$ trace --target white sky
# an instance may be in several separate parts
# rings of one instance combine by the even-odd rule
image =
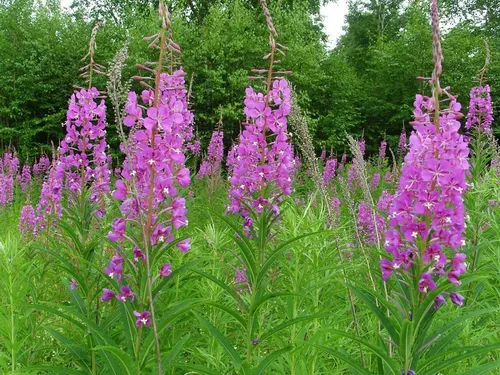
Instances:
[[[334,47],[339,37],[342,33],[342,29],[348,9],[347,0],[339,0],[335,3],[329,3],[321,8],[321,14],[323,17],[323,21],[325,28],[325,32],[328,36],[329,40],[329,47]]]
[[[326,5],[321,7],[321,14],[323,18],[323,22],[325,27],[325,32],[328,36],[329,40],[329,47],[334,47],[339,37],[342,33],[342,28],[344,24],[344,18],[347,12],[347,0],[337,0],[336,3],[329,3]],[[61,5],[64,7],[68,7],[72,0],[61,0]]]

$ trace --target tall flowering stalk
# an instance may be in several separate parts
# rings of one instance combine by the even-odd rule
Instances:
[[[410,137],[409,151],[405,158],[398,190],[390,211],[390,229],[386,234],[386,250],[392,255],[390,260],[385,259],[382,263],[383,274],[385,281],[394,272],[411,272],[418,280],[418,290],[423,294],[436,289],[439,276],[447,276],[450,282],[459,286],[458,278],[465,270],[465,255],[459,252],[464,243],[464,215],[463,194],[466,188],[465,174],[469,166],[467,158],[469,151],[467,143],[463,136],[459,134],[461,113],[461,107],[454,97],[441,88],[439,84],[442,58],[438,30],[434,27],[434,52],[435,68],[430,83],[434,89],[432,97],[416,95],[413,126],[415,130]],[[444,91],[447,95],[449,100],[447,108],[440,109],[440,96]],[[437,7],[433,1],[432,15],[434,25],[437,21]]]
[[[456,305],[463,305],[464,299],[455,289],[469,276],[462,276],[465,271],[465,255],[462,251],[464,244],[464,213],[463,194],[466,188],[465,176],[468,169],[468,145],[463,135],[459,134],[461,113],[459,102],[439,83],[443,60],[440,41],[437,1],[432,0],[431,9],[433,36],[434,68],[432,76],[429,80],[432,91],[432,97],[416,95],[413,126],[414,130],[410,137],[408,151],[403,164],[398,188],[388,210],[389,218],[385,235],[385,248],[388,254],[381,262],[382,277],[390,294],[390,299],[384,299],[381,294],[359,283],[352,289],[376,315],[384,330],[377,345],[365,344],[366,338],[354,337],[343,331],[331,332],[339,336],[351,338],[376,354],[383,362],[379,368],[379,373],[411,375],[440,373],[449,366],[475,355],[480,348],[452,345],[461,349],[450,357],[440,357],[449,352],[444,348],[457,337],[454,333],[457,326],[471,317],[491,311],[474,311],[449,324],[434,327],[433,320],[442,304],[449,298]],[[392,197],[385,193],[379,202],[379,211],[385,211]],[[439,100],[442,94],[446,94],[446,100]],[[332,353],[342,360],[346,358]],[[441,354],[436,355],[436,347]],[[376,305],[377,299],[381,306]]]
[[[24,193],[30,185],[31,183],[31,169],[29,165],[24,165],[20,176],[20,183],[21,191]]]
[[[480,184],[485,175],[489,164],[493,166],[495,162],[494,158],[496,146],[490,140],[494,139],[492,130],[493,114],[493,110],[490,90],[490,86],[484,82],[486,81],[485,75],[490,59],[490,53],[488,45],[485,40],[485,46],[486,56],[485,63],[478,75],[478,85],[470,89],[470,96],[469,109],[467,114],[465,126],[468,132],[471,151],[469,180],[473,189]],[[478,244],[480,240],[481,229],[486,223],[487,219],[483,213],[486,208],[486,202],[476,199],[475,194],[471,193],[466,202],[472,216],[471,225],[469,230],[472,235],[470,236],[471,244],[475,249],[472,255],[471,270],[475,270],[479,260]]]
[[[5,206],[9,203],[11,203],[14,199],[14,178],[6,173],[1,173],[0,171],[0,207]]]
[[[89,186],[91,191],[90,199],[94,202],[102,201],[104,194],[109,192],[109,185],[110,171],[108,167],[106,148],[107,144],[105,139],[106,129],[106,108],[103,100],[98,104],[96,100],[101,94],[94,86],[87,90],[82,88],[71,96],[66,123],[66,135],[60,146],[60,161],[64,164],[66,172],[66,184],[69,190],[80,195]]]
[[[378,163],[379,168],[380,168],[384,165],[386,156],[387,144],[387,143],[384,139],[381,143],[379,148]]]
[[[412,331],[413,339],[402,354],[403,374],[416,373],[419,354],[419,342],[425,335],[425,329],[421,325],[420,318],[428,319],[424,324],[429,323],[433,313],[421,312],[420,306],[426,306],[426,301],[433,300],[436,310],[446,301],[446,295],[450,296],[451,301],[459,306],[463,305],[463,297],[456,292],[444,293],[449,289],[460,285],[460,277],[465,271],[465,255],[461,250],[465,244],[464,233],[464,213],[463,194],[466,188],[465,176],[469,166],[467,158],[469,153],[468,145],[463,135],[459,134],[461,113],[461,107],[456,98],[440,86],[443,59],[439,34],[437,0],[432,0],[431,5],[431,12],[433,31],[433,53],[435,66],[429,82],[432,88],[432,97],[417,95],[414,104],[414,119],[412,123],[414,130],[410,137],[408,151],[404,161],[399,182],[399,186],[389,211],[389,227],[385,235],[385,248],[390,255],[381,261],[382,278],[387,281],[391,275],[409,284],[405,296],[399,303],[404,309]],[[444,93],[447,97],[447,105],[443,108],[440,97]]]
[[[470,93],[470,97],[469,108],[466,119],[466,128],[469,133],[471,152],[471,179],[475,184],[479,179],[492,159],[493,150],[489,145],[488,138],[492,136],[493,109],[489,84],[485,84],[486,79],[485,76],[490,59],[489,45],[485,42],[486,57],[484,67],[479,71],[478,78],[478,86],[472,87]]]
[[[62,213],[62,207],[61,203],[63,190],[64,171],[64,164],[54,155],[51,168],[50,168],[47,180],[43,182],[41,189],[39,202],[38,203],[36,213],[36,232],[39,233],[43,231],[49,232],[51,227],[57,226],[57,218],[61,217]]]
[[[230,210],[234,213],[240,213],[246,220],[245,226],[249,229],[252,225],[252,220],[248,215],[248,207],[253,207],[259,213],[278,208],[275,204],[280,202],[282,196],[291,194],[292,177],[294,168],[293,148],[289,141],[289,137],[287,133],[287,116],[290,110],[290,90],[288,82],[284,79],[274,79],[272,73],[272,65],[268,79],[266,93],[256,93],[252,87],[246,89],[245,112],[247,118],[244,129],[239,138],[239,142],[235,152],[235,164],[232,168],[233,172],[230,178],[230,195],[231,203]]]
[[[337,165],[337,158],[335,157],[329,157],[331,158],[327,159],[323,173],[323,180],[325,185],[329,185],[335,176],[336,169]]]
[[[180,48],[172,39],[169,12],[164,2],[160,0],[159,11],[161,29],[159,33],[144,39],[150,40],[150,47],[160,50],[157,63],[146,63],[137,67],[152,73],[153,77],[137,77],[146,88],[139,97],[135,92],[130,92],[125,107],[124,125],[131,128],[128,142],[121,146],[126,155],[121,172],[121,179],[116,180],[116,188],[113,192],[113,197],[122,202],[120,209],[122,215],[114,220],[108,238],[117,243],[116,252],[105,271],[114,282],[116,290],[104,289],[102,300],[107,301],[115,298],[122,303],[134,303],[137,327],[150,326],[153,331],[157,360],[158,373],[162,374],[160,345],[157,318],[155,311],[155,298],[158,292],[153,292],[153,288],[159,285],[162,279],[169,277],[172,271],[172,265],[165,262],[166,249],[175,244],[182,253],[190,249],[190,239],[175,239],[176,230],[188,225],[186,202],[179,192],[190,184],[190,172],[185,166],[184,144],[192,135],[193,114],[188,110],[183,69],[177,67]],[[151,85],[146,81],[154,81]]]
[[[274,27],[268,7],[264,0],[260,0],[264,13],[269,32],[270,53],[264,57],[269,61],[268,69],[252,69],[252,72],[263,75],[249,78],[264,81],[264,91],[260,92],[250,86],[246,89],[244,112],[246,116],[237,144],[229,151],[228,159],[229,179],[230,183],[228,212],[239,214],[243,219],[243,230],[226,216],[221,218],[236,231],[236,250],[233,254],[237,261],[236,283],[231,279],[232,288],[227,286],[226,290],[232,290],[231,296],[238,302],[238,311],[231,311],[245,326],[244,341],[246,345],[246,355],[244,361],[233,347],[227,345],[228,339],[223,337],[223,333],[219,332],[213,337],[220,341],[230,354],[237,372],[241,369],[246,373],[264,373],[264,369],[273,361],[276,356],[289,349],[285,348],[273,353],[256,365],[256,358],[253,354],[265,340],[261,335],[268,322],[262,319],[259,309],[271,299],[279,297],[280,293],[272,293],[270,270],[278,267],[277,261],[287,245],[303,236],[280,243],[276,241],[276,224],[280,219],[280,204],[285,196],[292,192],[292,177],[296,165],[293,150],[287,130],[288,118],[291,108],[291,92],[289,82],[282,76],[291,72],[275,70],[278,54],[284,54],[287,48],[276,42],[278,35]],[[203,326],[212,332],[216,330],[202,315],[194,313]]]
[[[73,193],[73,198],[82,197],[90,187],[90,200],[99,204],[100,208],[97,213],[100,217],[104,212],[104,195],[109,192],[110,171],[108,166],[107,143],[105,138],[106,132],[106,107],[102,95],[105,93],[92,86],[92,78],[94,74],[104,74],[104,67],[94,62],[95,42],[95,36],[100,25],[99,23],[93,28],[90,40],[88,53],[82,60],[89,58],[89,63],[80,69],[84,71],[80,76],[85,78],[89,88],[77,87],[76,91],[71,96],[66,116],[66,137],[61,141],[59,149],[60,161],[64,166],[66,173],[66,187]]]
[[[407,149],[407,137],[406,130],[403,128],[400,134],[399,140],[398,143],[398,154],[399,156],[403,157]]]
[[[479,132],[483,132],[487,134],[492,131],[491,127],[493,120],[493,110],[490,91],[491,91],[490,87],[487,83],[486,85],[482,85],[471,88],[470,95],[470,104],[466,122],[466,129],[469,130],[473,129]]]
[[[35,177],[40,179],[44,177],[44,176],[49,170],[51,166],[50,159],[46,156],[41,156],[38,161],[38,162],[33,165],[33,174]]]
[[[22,235],[29,238],[32,236],[36,236],[36,220],[35,211],[32,205],[25,205],[21,210],[20,220],[19,225],[19,230]]]
[[[14,201],[14,197],[15,183],[19,167],[19,161],[16,155],[7,151],[0,160],[0,207],[8,204]]]
[[[207,179],[209,192],[210,196],[212,196],[221,177],[221,167],[224,154],[224,143],[223,145],[224,134],[221,128],[222,126],[222,112],[221,117],[218,123],[217,129],[213,132],[209,143],[206,158],[201,163],[197,176],[198,179],[205,178]]]

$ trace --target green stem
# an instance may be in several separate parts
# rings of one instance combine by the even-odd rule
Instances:
[[[137,375],[139,375],[141,374],[141,370],[139,365],[140,359],[139,352],[140,354],[140,347],[142,332],[142,327],[139,327],[138,333],[136,337],[136,349],[135,347],[136,355],[136,361],[137,365],[136,367],[137,371]]]
[[[10,309],[11,337],[11,370],[13,374],[15,371],[16,366],[15,347],[15,320],[14,316],[15,314],[14,310],[13,287],[12,272],[12,268],[10,268],[9,271],[9,284],[10,292],[9,290],[10,305]]]
[[[255,296],[256,292],[252,288],[251,290],[252,295],[251,297],[251,301],[249,307],[248,317],[247,324],[247,356],[246,356],[248,365],[249,363],[250,365],[252,360],[253,342],[252,332],[253,326],[253,320],[254,308]]]

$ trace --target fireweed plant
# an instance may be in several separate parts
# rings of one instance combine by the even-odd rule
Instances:
[[[195,184],[185,166],[196,165],[200,145],[194,138],[187,83],[179,62],[179,47],[173,42],[168,9],[160,4],[160,33],[146,38],[152,45],[150,61],[138,66],[150,77],[138,77],[143,88],[135,93],[122,73],[128,55],[126,42],[108,68],[106,94],[99,89],[104,68],[96,63],[94,28],[81,74],[85,81],[69,98],[61,142],[51,155],[39,154],[30,171],[29,160],[20,161],[10,145],[0,156],[0,373],[95,374],[293,374],[486,374],[500,367],[498,353],[500,346],[494,318],[498,315],[498,241],[500,230],[500,151],[492,135],[491,91],[482,68],[471,92],[468,114],[462,118],[456,98],[438,85],[441,63],[435,2],[433,8],[435,71],[430,81],[433,95],[416,97],[412,132],[402,132],[396,156],[383,139],[394,140],[389,134],[374,145],[349,137],[349,154],[327,149],[317,155],[309,130],[315,126],[300,110],[290,84],[276,68],[276,57],[287,50],[279,44],[266,4],[262,3],[270,31],[270,68],[254,70],[253,85],[247,90],[240,133],[230,149],[224,171],[222,126],[216,126]],[[101,99],[109,97],[122,145],[111,177],[106,134],[110,112]],[[325,235],[308,236],[323,229]],[[292,139],[301,155],[293,152]],[[197,202],[208,202],[209,210]]]
[[[480,235],[484,228],[488,226],[488,218],[483,214],[488,208],[488,202],[477,198],[480,192],[477,190],[476,185],[481,183],[487,175],[487,168],[489,164],[493,164],[493,159],[495,151],[491,141],[492,136],[493,109],[490,91],[490,87],[486,82],[486,72],[489,64],[490,54],[488,43],[485,40],[485,49],[486,53],[485,64],[479,72],[477,79],[478,85],[471,88],[470,95],[469,109],[467,115],[465,125],[469,139],[469,143],[471,151],[470,160],[470,172],[467,177],[470,183],[470,191],[466,199],[467,206],[470,208],[469,219],[473,217],[467,230],[470,235],[471,245],[473,249],[471,265],[471,270],[474,271],[477,267],[479,260],[478,246],[480,241]]]
[[[486,311],[469,313],[429,334],[433,318],[447,301],[458,306],[464,305],[464,297],[457,291],[462,283],[461,279],[466,270],[465,212],[463,196],[467,188],[466,173],[469,167],[468,158],[469,150],[466,138],[460,132],[461,106],[447,88],[441,88],[440,81],[443,60],[440,39],[437,0],[432,0],[431,5],[431,17],[433,32],[433,49],[434,69],[429,82],[432,92],[432,97],[416,95],[413,128],[402,169],[398,188],[388,209],[388,219],[384,242],[386,253],[381,261],[381,276],[387,287],[390,298],[385,298],[373,288],[356,283],[354,287],[349,286],[373,311],[389,337],[375,344],[364,342],[360,338],[339,331],[337,335],[351,338],[378,357],[378,373],[411,375],[436,374],[451,365],[476,354],[479,348],[458,348],[448,353],[457,355],[442,361],[442,354],[432,355],[434,350],[440,350],[452,340],[454,336],[445,334],[457,323]],[[369,373],[366,369],[332,349],[324,350],[347,362],[359,372],[365,374]],[[360,207],[360,222],[365,223],[366,234],[378,231],[371,229],[372,222],[365,213],[366,207]],[[381,202],[381,208],[388,206],[387,202]],[[441,100],[443,93],[447,98]]]
[[[13,202],[14,198],[15,184],[19,168],[19,160],[15,154],[16,153],[6,152],[0,159],[0,207],[3,207]]]
[[[163,367],[160,340],[160,334],[166,327],[165,319],[159,320],[155,313],[155,302],[163,286],[176,267],[166,260],[173,248],[186,253],[190,248],[190,238],[180,238],[177,230],[188,225],[186,201],[180,194],[182,190],[190,185],[190,172],[185,166],[186,141],[192,138],[193,113],[187,107],[187,92],[185,88],[185,74],[179,64],[180,47],[173,41],[169,12],[164,2],[160,0],[159,9],[161,28],[159,33],[145,38],[152,48],[159,50],[158,62],[139,64],[139,68],[151,73],[154,77],[136,77],[146,89],[139,95],[130,91],[125,106],[124,125],[130,128],[129,139],[121,148],[126,155],[121,172],[121,178],[116,181],[116,187],[112,194],[113,198],[120,202],[120,216],[114,219],[108,239],[115,243],[115,252],[104,270],[112,284],[103,290],[102,301],[110,303],[122,304],[129,317],[133,315],[137,332],[133,349],[127,358],[139,372],[146,364],[147,354],[154,343],[156,355],[156,368],[159,375]]]
[[[485,41],[485,46],[486,56],[484,65],[477,76],[478,85],[471,88],[470,93],[469,109],[467,114],[465,126],[469,136],[471,152],[471,158],[470,176],[472,181],[477,181],[484,172],[487,166],[492,161],[492,149],[489,145],[488,138],[492,135],[493,109],[490,91],[490,87],[486,82],[486,73],[490,59],[489,45]]]
[[[106,213],[106,203],[109,192],[110,173],[106,137],[106,108],[104,100],[104,93],[93,86],[93,76],[105,74],[103,66],[95,62],[95,39],[100,23],[92,29],[87,55],[82,60],[85,64],[80,70],[86,87],[75,86],[75,91],[70,97],[64,125],[66,133],[57,150],[53,150],[52,162],[47,178],[43,183],[36,213],[36,226],[32,234],[41,238],[36,248],[40,250],[43,259],[45,254],[49,255],[63,272],[61,276],[70,301],[66,305],[46,303],[39,305],[39,309],[57,315],[71,323],[76,319],[86,323],[76,326],[82,330],[75,330],[70,338],[54,331],[49,331],[58,341],[67,342],[81,350],[78,365],[89,373],[96,374],[100,371],[97,347],[105,342],[97,335],[93,335],[101,317],[98,298],[99,294],[100,271],[96,265],[101,222]],[[32,212],[28,207],[23,208],[23,221],[20,225],[25,232],[32,227],[30,216]],[[41,157],[37,171],[41,175],[45,168]]]
[[[278,54],[285,54],[286,47],[276,42],[277,35],[266,1],[261,1],[269,33],[270,53],[264,57],[269,61],[268,69],[252,69],[252,72],[265,75],[250,77],[254,81],[263,80],[265,92],[259,92],[253,87],[248,87],[246,91],[244,111],[246,118],[238,140],[228,155],[229,183],[229,204],[226,211],[241,216],[243,230],[228,217],[221,217],[236,233],[237,251],[233,252],[237,263],[234,267],[235,271],[226,273],[235,275],[229,286],[222,281],[200,271],[198,272],[223,287],[235,301],[237,307],[236,311],[223,306],[218,307],[236,318],[241,327],[241,341],[246,351],[242,357],[228,338],[200,313],[194,313],[204,329],[210,332],[230,356],[235,372],[243,374],[265,373],[265,369],[280,355],[292,348],[288,346],[274,351],[264,358],[261,353],[256,353],[269,336],[293,324],[286,324],[265,332],[269,328],[261,310],[269,301],[291,293],[273,291],[272,272],[287,245],[307,235],[280,242],[276,241],[276,229],[282,215],[281,211],[283,199],[292,192],[292,182],[295,165],[293,150],[287,130],[287,117],[291,109],[290,101],[291,95],[290,85],[283,75],[290,72],[275,70]]]
[[[209,197],[213,196],[221,182],[222,162],[224,155],[224,134],[222,127],[223,124],[222,111],[217,125],[217,129],[213,131],[208,147],[206,157],[202,161],[196,176],[197,179],[205,179],[207,188],[209,192]]]

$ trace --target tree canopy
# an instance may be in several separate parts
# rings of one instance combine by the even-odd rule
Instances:
[[[402,128],[409,130],[414,94],[426,92],[428,86],[416,76],[428,76],[432,69],[432,36],[427,1],[418,0],[408,3],[401,0],[350,0],[344,33],[335,47],[329,50],[319,12],[321,0],[280,0],[269,4],[281,43],[290,49],[279,66],[294,73],[289,78],[297,91],[299,104],[306,115],[318,149],[331,147],[338,153],[345,152],[345,133],[365,136],[368,145],[375,145],[385,137],[393,147]],[[104,23],[97,35],[96,60],[105,66],[125,41],[129,40],[129,54],[123,74],[125,80],[139,73],[135,65],[153,57],[142,37],[156,31],[155,0],[74,0],[69,10],[61,10],[60,1],[0,0],[0,149],[13,145],[23,157],[32,158],[42,150],[49,152],[51,142],[57,143],[60,138],[68,100],[74,85],[82,83],[79,73],[80,59],[85,55],[91,30],[97,21]],[[253,83],[248,80],[251,68],[262,68],[262,58],[268,51],[265,20],[256,0],[197,1],[180,0],[172,3],[174,37],[183,51],[182,62],[189,79],[193,77],[191,102],[195,115],[195,127],[202,140],[214,129],[222,108],[227,145],[237,136],[243,116],[244,88]],[[463,2],[443,0],[442,9],[444,64],[443,81],[467,108],[469,89],[477,83],[476,77],[485,60],[485,39],[491,51],[490,63],[486,75],[491,85],[494,104],[498,102],[497,84],[500,76],[500,21],[497,0],[467,0],[474,13],[464,11]],[[95,84],[105,90],[105,78],[100,76]],[[110,114],[108,120],[112,135],[114,117]]]

